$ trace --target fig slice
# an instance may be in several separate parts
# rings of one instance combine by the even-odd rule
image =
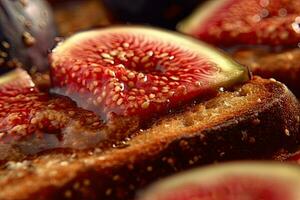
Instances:
[[[217,0],[208,1],[204,6],[199,7],[192,15],[178,25],[178,29],[182,32],[192,35],[200,39],[218,46],[249,45],[267,45],[274,46],[278,45],[285,46],[297,46],[300,40],[300,20],[299,16],[300,12],[300,1],[290,0],[270,0],[266,1],[256,0],[225,0],[221,1]]]
[[[118,26],[79,33],[67,39],[56,47],[50,56],[51,64],[52,80],[54,87],[53,92],[70,97],[83,107],[99,114],[105,121],[115,116],[135,116],[145,119],[173,108],[196,98],[206,97],[208,93],[215,91],[220,87],[229,87],[235,84],[243,82],[249,79],[248,69],[236,63],[227,56],[203,43],[180,34],[159,29],[137,26]]]
[[[81,149],[93,147],[106,140],[109,136],[110,131],[116,132],[103,124],[99,117],[92,112],[77,107],[75,102],[66,97],[56,96],[52,96],[47,93],[41,92],[37,89],[27,72],[22,69],[17,69],[0,77],[0,161],[7,160],[16,160],[21,159],[28,155],[32,155],[45,150],[59,148],[66,148]]]
[[[158,182],[153,185],[140,196],[139,200],[212,200],[283,200],[296,200],[300,199],[300,167],[291,165],[278,163],[258,162],[236,162],[234,163],[220,164],[193,170],[179,174]]]

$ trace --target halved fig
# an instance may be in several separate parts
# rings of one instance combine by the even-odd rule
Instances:
[[[183,32],[192,35],[210,43],[220,46],[245,45],[256,45],[258,44],[276,46],[276,45],[296,47],[300,40],[300,20],[299,16],[300,12],[300,1],[290,0],[269,0],[265,1],[257,0],[213,0],[208,2],[203,6],[202,6],[192,15],[180,24],[179,23],[178,29]]]
[[[254,74],[267,78],[274,78],[284,83],[298,96],[300,95],[300,89],[299,85],[300,79],[299,51],[298,44],[300,40],[300,1],[286,0],[270,0],[266,1],[254,0],[227,0],[221,1],[215,0],[209,2],[198,10],[189,18],[180,24],[178,28],[183,32],[187,33],[220,47],[226,48],[238,62],[249,67]]]
[[[81,149],[94,147],[99,144],[108,139],[112,140],[118,136],[118,132],[122,132],[122,136],[128,130],[135,128],[134,124],[124,120],[118,124],[114,124],[114,126],[104,125],[97,115],[91,112],[77,107],[75,102],[66,97],[58,96],[52,96],[46,93],[41,92],[36,88],[29,75],[24,70],[18,69],[0,77],[0,161],[20,159],[25,156],[34,154],[45,150],[57,148],[64,148]],[[123,127],[126,130],[119,130],[119,126]],[[111,132],[115,135],[110,134]]]
[[[140,196],[139,200],[202,200],[283,200],[296,200],[300,199],[300,168],[297,166],[289,165],[285,164],[257,162],[237,162],[233,163],[221,164],[193,170],[179,174],[161,181],[160,181],[152,186],[142,194]]]
[[[51,62],[52,79],[54,87],[53,91],[70,97],[83,107],[96,112],[106,120],[114,116],[135,116],[145,119],[167,111],[172,108],[177,107],[196,98],[207,97],[208,93],[214,92],[220,87],[229,87],[235,84],[243,82],[249,79],[248,69],[238,64],[220,52],[194,39],[175,33],[153,28],[133,26],[118,26],[79,33],[67,39],[56,47],[50,56]]]

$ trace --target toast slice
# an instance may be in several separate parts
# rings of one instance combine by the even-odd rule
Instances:
[[[164,117],[149,128],[136,134],[129,139],[110,148],[102,149],[98,148],[88,151],[76,151],[58,150],[38,155],[20,162],[10,162],[3,164],[0,173],[0,199],[124,199],[132,199],[136,191],[156,179],[179,171],[203,164],[226,160],[245,159],[268,159],[272,157],[273,153],[278,151],[282,148],[292,150],[297,147],[300,138],[299,131],[299,120],[300,112],[299,103],[288,89],[282,84],[274,80],[270,80],[254,77],[251,81],[230,91],[221,92],[215,97],[207,101],[187,107],[184,111]]]
[[[300,57],[300,48],[287,50],[280,52],[275,52],[271,53],[266,51],[267,50],[256,48],[258,49],[249,49],[239,50],[234,52],[233,56],[237,61],[246,66],[250,68],[254,74],[261,76],[265,78],[274,78],[286,84],[291,91],[298,97],[300,97],[300,65],[299,61]]]

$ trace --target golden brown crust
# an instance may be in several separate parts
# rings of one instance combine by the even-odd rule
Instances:
[[[143,131],[121,145],[104,151],[97,149],[89,152],[65,153],[56,152],[40,155],[31,160],[7,163],[0,172],[0,199],[130,199],[136,191],[157,178],[196,166],[217,161],[237,159],[254,159],[271,158],[272,154],[282,148],[291,149],[295,148],[300,140],[299,131],[299,122],[300,110],[298,102],[285,86],[277,82],[255,77],[252,81],[231,92],[225,92],[210,100],[196,105],[186,110],[182,113],[163,118],[149,129]]]
[[[240,50],[235,52],[234,57],[241,63],[251,68],[254,74],[261,76],[265,78],[274,78],[277,80],[282,82],[287,85],[290,90],[297,96],[300,97],[300,66],[299,62],[300,56],[300,49],[298,48],[296,49],[286,50],[282,52],[278,53],[268,53],[267,51],[260,49],[256,49]]]

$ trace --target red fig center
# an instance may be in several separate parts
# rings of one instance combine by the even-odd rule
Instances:
[[[231,177],[224,180],[217,181],[219,182],[212,184],[207,183],[202,185],[193,184],[185,186],[181,188],[173,188],[173,190],[162,195],[152,200],[193,200],[197,199],[206,200],[272,200],[293,199],[292,196],[287,187],[283,187],[283,183],[278,180],[265,180],[260,178],[254,177]]]
[[[227,84],[229,77],[223,76],[229,71],[217,62],[226,63],[223,58],[214,61],[213,57],[220,57],[219,52],[213,55],[212,50],[204,45],[196,44],[188,39],[160,30],[137,27],[115,27],[87,32],[78,34],[68,39],[56,48],[51,55],[52,67],[52,76],[55,89],[52,91],[71,97],[80,105],[101,115],[105,120],[110,119],[112,115],[127,116],[137,116],[144,119],[166,111],[183,103],[205,95],[216,88],[222,82]]]

